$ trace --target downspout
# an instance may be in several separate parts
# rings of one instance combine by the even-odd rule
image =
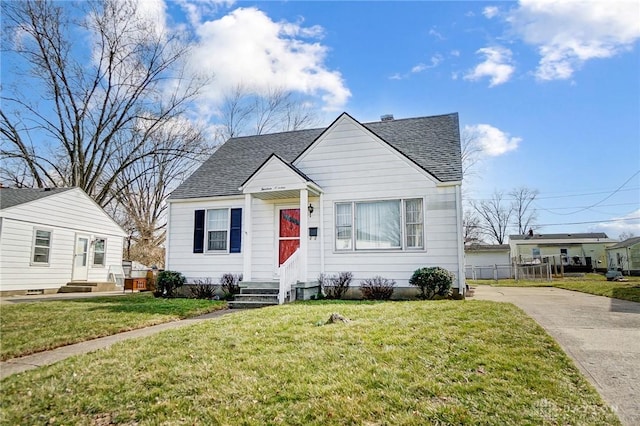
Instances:
[[[170,250],[170,243],[171,233],[167,232],[165,240],[165,255],[164,270],[170,270],[169,266]],[[171,217],[172,203],[168,200],[167,219],[167,231],[168,231],[171,230]]]
[[[320,214],[318,225],[319,223],[320,255],[320,273],[324,274],[325,270],[325,256],[324,233],[324,204],[323,195],[322,191],[319,195],[319,216]]]
[[[462,208],[461,185],[455,185],[456,207],[456,229],[458,252],[458,285],[459,293],[463,296],[465,296],[466,284],[465,286],[464,261],[464,245],[462,233]]]
[[[243,248],[242,246],[243,254],[243,279],[246,283],[252,281],[252,242],[253,238],[252,233],[252,195],[248,192],[245,196],[243,216],[244,214],[244,223],[243,225],[244,229]]]

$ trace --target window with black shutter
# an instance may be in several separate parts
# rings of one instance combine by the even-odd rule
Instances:
[[[204,249],[205,223],[205,210],[196,210],[194,218],[194,232],[193,249],[193,253],[203,253]]]
[[[230,228],[230,253],[241,253],[241,245],[242,223],[242,208],[231,209]]]

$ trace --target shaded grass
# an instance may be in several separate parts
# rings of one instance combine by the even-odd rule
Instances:
[[[55,301],[32,302],[15,304],[3,304],[0,308],[0,334],[2,339],[0,358],[4,360],[108,335],[120,332],[199,315],[226,307],[226,303],[191,299],[169,299],[155,298],[149,293],[140,293],[135,295],[100,297]]]
[[[187,328],[167,331],[152,337],[123,342],[96,353],[75,357],[51,366],[12,376],[2,382],[3,395],[0,411],[0,421],[5,424],[141,424],[201,425],[234,424],[258,425],[271,424],[304,425],[397,424],[414,425],[435,424],[571,424],[616,425],[620,422],[552,339],[537,324],[512,304],[477,301],[439,301],[429,302],[347,303],[305,303],[241,312]],[[350,323],[316,326],[327,320],[333,311],[352,319]]]
[[[621,282],[607,281],[603,275],[599,274],[585,274],[585,277],[574,277],[554,278],[551,282],[543,281],[539,281],[521,280],[517,281],[512,279],[495,281],[489,280],[466,280],[469,285],[489,285],[497,287],[554,287],[583,292],[590,294],[603,296],[636,302],[640,302],[640,277],[624,277],[629,281]]]

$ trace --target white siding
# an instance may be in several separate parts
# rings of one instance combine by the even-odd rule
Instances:
[[[216,283],[223,273],[243,273],[243,256],[247,242],[245,228],[247,223],[243,223],[243,236],[241,253],[231,254],[221,254],[193,253],[194,211],[199,209],[220,208],[244,208],[244,198],[232,198],[230,199],[188,202],[172,202],[170,206],[171,212],[168,239],[168,260],[167,269],[181,271],[189,280],[205,278],[210,278]],[[282,207],[299,208],[299,199],[265,200],[254,198],[252,202],[252,281],[269,281],[274,279],[278,261],[277,252],[277,208]],[[319,239],[309,241],[309,275],[318,276],[320,264]],[[317,209],[309,219],[309,227],[319,227],[318,199],[310,196],[310,201]],[[302,230],[303,235],[307,236],[307,231]],[[301,214],[309,214],[305,209]]]
[[[399,286],[406,286],[411,275],[416,268],[427,266],[443,266],[458,275],[458,243],[456,216],[455,186],[438,187],[434,179],[384,143],[379,141],[347,117],[339,121],[308,151],[294,164],[323,189],[325,217],[323,223],[325,258],[325,272],[331,274],[349,270],[354,273],[354,284],[358,285],[360,279],[379,275],[396,280]],[[425,250],[410,251],[360,252],[339,252],[335,251],[334,224],[334,203],[341,201],[358,201],[382,199],[418,198],[424,198],[425,216]],[[310,267],[308,280],[315,280],[314,270]]]
[[[265,191],[265,187],[272,188],[287,189],[292,187],[299,188],[304,187],[304,182],[301,176],[294,171],[275,157],[272,157],[247,183],[244,189],[245,192],[252,193]]]
[[[107,281],[109,266],[120,266],[122,262],[122,253],[124,232],[88,196],[77,188],[0,211],[2,218],[2,229],[0,235],[0,291],[47,289],[58,288],[71,281],[75,238],[76,234],[82,234],[92,238],[104,238],[106,243],[105,266],[92,267],[92,263],[94,252],[91,246],[88,256],[88,281]],[[32,255],[34,228],[52,231],[49,261],[49,265],[32,265]]]
[[[466,266],[481,266],[504,265],[510,265],[511,261],[509,251],[471,251],[466,253],[465,254],[465,262]]]
[[[205,253],[193,253],[194,225],[195,211],[219,208],[244,208],[244,198],[239,197],[230,199],[184,202],[173,202],[169,204],[170,211],[169,218],[167,244],[167,262],[166,269],[178,271],[184,274],[189,281],[209,278],[216,282],[224,272],[237,274],[242,273],[243,266],[242,255],[244,249],[239,253]],[[246,241],[243,231],[242,242],[243,248]]]

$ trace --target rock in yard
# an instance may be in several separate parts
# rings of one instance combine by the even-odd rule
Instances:
[[[332,313],[328,320],[327,320],[326,324],[332,324],[337,322],[341,322],[346,323],[350,322],[350,320],[337,313]]]

